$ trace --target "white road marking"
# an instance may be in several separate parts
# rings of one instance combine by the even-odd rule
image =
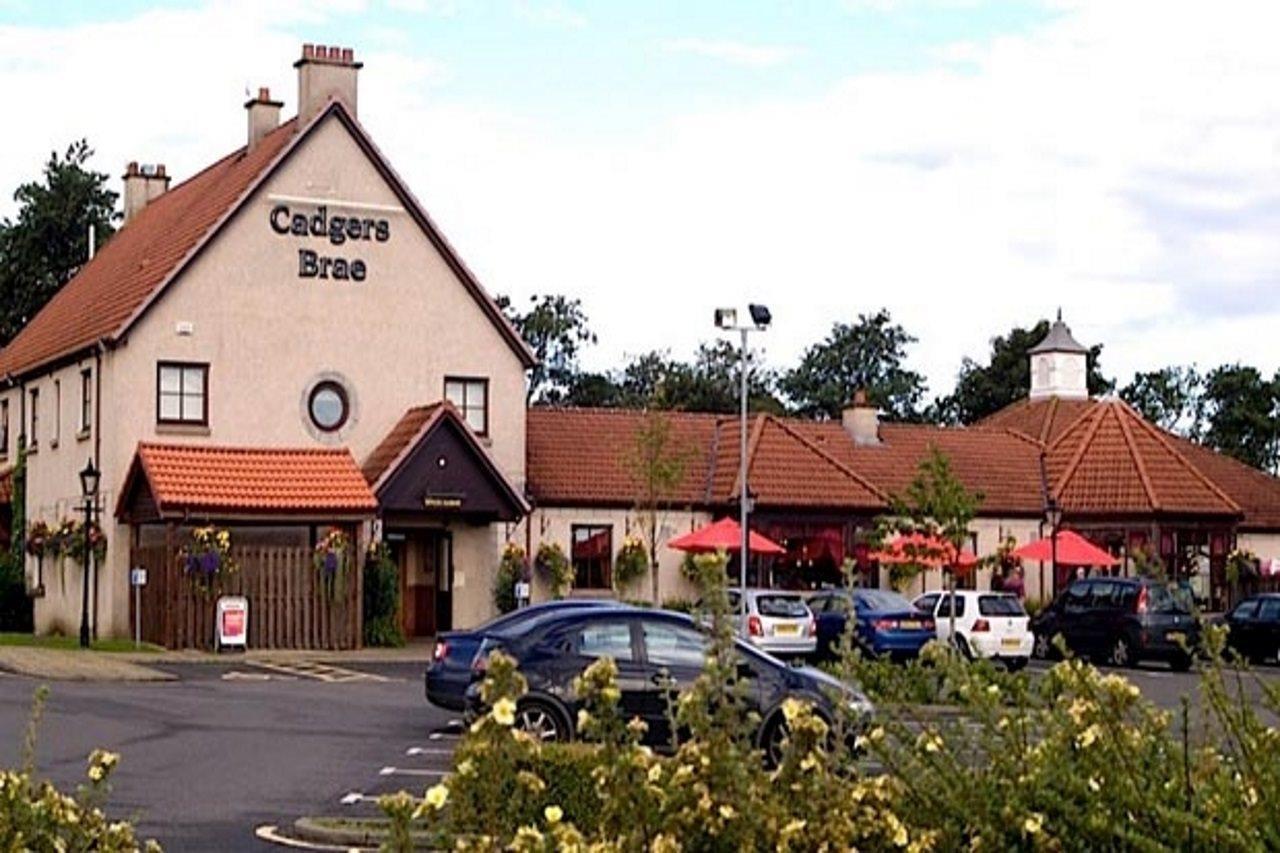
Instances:
[[[437,755],[446,756],[453,756],[453,749],[442,749],[413,746],[405,750],[405,756]]]
[[[337,845],[321,844],[302,840],[283,835],[278,830],[277,825],[260,825],[255,830],[255,836],[262,841],[296,849],[323,851],[342,851],[346,853],[359,853],[366,850],[372,850],[377,848],[366,848]]]
[[[236,670],[232,670],[221,675],[222,680],[233,681],[247,681],[262,682],[272,680],[296,680],[293,676],[274,676],[268,673],[255,673]]]
[[[340,798],[340,803],[344,805],[354,805],[366,801],[376,801],[377,798],[368,796],[360,792],[352,792],[348,793]]]
[[[437,732],[432,732],[428,735],[428,739],[432,741],[436,741],[448,739],[458,739],[459,735],[455,733],[440,732],[436,731]]]
[[[384,766],[379,772],[379,776],[390,776],[394,775],[432,777],[443,777],[448,775],[449,771],[443,770],[421,769],[417,768],[399,768],[392,766]]]
[[[390,680],[386,677],[379,675],[316,662],[304,661],[285,663],[278,663],[266,661],[255,661],[250,665],[286,675],[329,683],[372,682],[386,682]]]

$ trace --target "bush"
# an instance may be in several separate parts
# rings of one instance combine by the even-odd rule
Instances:
[[[680,597],[672,597],[662,601],[662,609],[681,613],[692,614],[696,603],[691,599]]]
[[[550,588],[553,598],[560,599],[567,593],[574,579],[574,571],[571,563],[558,543],[541,543],[536,554],[534,564],[540,575]]]
[[[499,613],[508,613],[516,610],[515,584],[522,580],[527,580],[529,576],[529,566],[524,550],[513,543],[508,542],[505,546],[495,575],[493,591],[493,599],[495,607]]]
[[[386,545],[381,543],[371,548],[366,558],[363,586],[363,608],[364,642],[366,646],[398,647],[405,643],[399,622],[399,593],[398,570]]]
[[[24,567],[21,559],[4,550],[0,555],[0,631],[10,632],[29,633],[34,630],[33,615],[33,603],[27,593]]]

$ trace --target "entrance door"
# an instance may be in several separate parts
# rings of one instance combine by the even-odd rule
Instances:
[[[407,637],[435,636],[439,631],[448,630],[451,624],[452,600],[452,555],[451,538],[447,532],[436,530],[406,531],[398,549],[398,564],[401,576],[401,607],[403,631]]]

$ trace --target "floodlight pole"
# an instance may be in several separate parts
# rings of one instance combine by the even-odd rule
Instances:
[[[749,504],[747,440],[748,424],[748,363],[747,358],[748,336],[748,328],[744,326],[740,328],[741,340],[740,393],[740,484],[740,594],[742,611],[744,619],[743,628],[745,632],[745,619],[747,612],[746,590],[747,586],[747,562],[749,558],[749,541],[748,526]]]

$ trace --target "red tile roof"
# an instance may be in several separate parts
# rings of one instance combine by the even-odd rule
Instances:
[[[975,426],[1011,430],[1044,444],[1050,443],[1081,416],[1091,409],[1096,401],[1091,399],[1066,399],[1054,396],[1032,400],[1028,398],[1014,403],[978,422]]]
[[[141,443],[120,497],[116,515],[124,515],[139,489],[145,486],[159,516],[170,517],[190,514],[210,517],[229,516],[279,516],[330,517],[337,514],[364,516],[375,513],[377,502],[348,449],[239,448]]]
[[[534,407],[528,413],[526,442],[528,493],[536,503],[568,505],[629,505],[635,502],[639,490],[629,461],[646,413],[637,410]],[[704,505],[719,415],[696,413],[665,413],[671,416],[673,446],[685,457],[684,476],[671,500],[676,505]]]
[[[311,131],[331,115],[343,122],[398,195],[411,215],[527,368],[537,363],[534,356],[360,126],[337,100],[302,128],[293,118],[262,138],[252,151],[243,146],[147,204],[61,289],[0,354],[0,377],[24,374],[104,341],[112,343],[123,336],[146,308],[185,267],[260,184]]]
[[[1184,456],[1222,488],[1244,512],[1244,517],[1239,526],[1243,530],[1280,530],[1280,479],[1265,473],[1225,454],[1217,452],[1181,437],[1170,436],[1171,442]]]
[[[362,471],[366,481],[372,485],[407,452],[427,424],[433,421],[435,416],[445,405],[441,402],[409,409],[393,427],[366,459],[362,467]]]

